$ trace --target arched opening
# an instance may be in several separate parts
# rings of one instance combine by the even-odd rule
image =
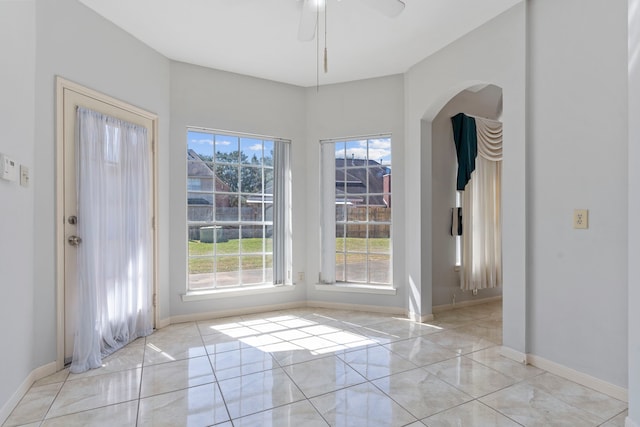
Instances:
[[[502,291],[503,305],[503,343],[502,354],[519,361],[525,361],[527,348],[526,316],[527,318],[526,240],[526,162],[525,129],[523,95],[520,86],[509,83],[504,84],[496,82],[495,87],[500,89],[505,108],[500,115],[499,103],[494,103],[494,117],[499,117],[504,124],[504,145],[502,189],[502,218],[503,230],[509,230],[502,235],[503,258],[503,286]],[[416,204],[408,199],[408,223],[419,227],[419,239],[407,242],[407,277],[409,288],[407,303],[410,316],[416,320],[424,321],[433,318],[433,273],[434,252],[440,250],[434,243],[434,202],[433,186],[437,184],[438,176],[433,174],[434,148],[433,126],[437,116],[452,99],[462,92],[479,92],[493,84],[489,81],[463,80],[441,87],[432,87],[430,91],[423,91],[422,96],[428,96],[429,102],[420,101],[415,97],[413,102],[423,113],[415,117],[416,121],[408,123],[408,138],[414,136],[418,144],[415,148],[421,155],[408,158],[408,164],[417,167],[418,171],[411,178],[420,180],[415,186]]]
[[[461,91],[450,99],[441,109],[432,121],[431,128],[431,193],[432,197],[431,212],[432,269],[431,274],[433,311],[453,308],[479,301],[487,301],[501,297],[502,287],[481,289],[474,293],[460,289],[461,236],[451,235],[451,208],[460,206],[461,194],[456,194],[456,180],[457,162],[451,122],[451,117],[461,112],[468,115],[496,120],[500,120],[502,113],[502,88],[492,84],[478,84]]]

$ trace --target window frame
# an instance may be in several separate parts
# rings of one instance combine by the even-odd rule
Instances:
[[[292,284],[291,239],[290,221],[291,207],[290,157],[291,141],[282,138],[198,127],[187,127],[185,140],[187,149],[185,181],[186,236],[187,240],[186,259],[186,295],[236,292],[243,293],[256,289]],[[204,254],[196,254],[191,251],[192,234],[196,228],[201,239],[202,227],[211,227],[212,250]],[[220,284],[218,266],[222,258],[236,259],[237,271],[229,271],[238,276],[235,284]],[[198,259],[211,260],[211,269],[203,273],[210,276],[205,279],[208,286],[194,286],[191,263]],[[256,278],[255,282],[246,283],[243,274],[243,261],[261,256],[261,278]],[[211,185],[200,185],[200,190],[191,189],[197,176],[190,175],[190,164],[201,162],[206,165]],[[190,140],[199,134],[208,136],[212,144],[211,155],[200,153],[191,149]],[[216,145],[217,138],[235,141],[236,151],[232,148],[226,154],[238,155],[237,161],[231,158],[220,160]],[[261,154],[257,162],[255,158],[244,160],[243,142],[250,141],[262,144]],[[259,170],[260,189],[244,192],[242,186],[246,169],[253,175]],[[261,240],[259,248],[245,252],[244,239],[249,239],[246,228],[257,230]],[[237,169],[237,173],[232,172],[230,176],[235,175],[235,187],[221,184],[223,180],[215,173],[220,166],[232,169]],[[228,240],[233,240],[233,236],[221,236],[237,229],[237,251],[226,253],[218,252],[218,246]],[[238,200],[229,202],[228,210],[237,210],[237,218],[218,216],[218,201],[225,198]],[[246,219],[242,207],[255,203],[261,204],[260,214],[255,218]],[[211,207],[204,220],[192,219],[190,207]],[[271,156],[265,156],[266,149],[271,149]],[[201,203],[189,203],[197,198]],[[271,216],[267,216],[267,210],[271,210]],[[271,180],[266,180],[270,174]]]
[[[393,289],[394,285],[393,274],[393,223],[394,219],[391,200],[393,192],[392,187],[392,134],[381,134],[320,140],[320,155],[321,241],[321,260],[319,285],[333,285],[337,287]],[[341,218],[337,218],[337,206],[341,204],[346,206],[349,202],[348,171],[364,169],[365,189],[357,194],[361,200],[366,200],[360,205],[366,213],[363,221],[350,219],[346,208]],[[373,238],[370,231],[379,226],[388,227],[388,251],[384,252],[373,250],[371,243]],[[364,250],[349,250],[346,238],[350,236],[349,228],[356,226],[365,230]],[[348,275],[348,255],[364,256],[364,281]],[[384,273],[389,281],[373,280],[370,264],[379,256],[388,257],[388,271]],[[373,143],[381,140],[388,140],[388,161],[378,161],[370,155]],[[374,198],[380,198],[389,210],[389,220],[372,220],[371,209],[380,205],[368,203]],[[370,184],[371,177],[370,170],[375,168],[388,170],[381,177],[382,191],[373,191]],[[365,143],[366,158],[356,159],[347,155],[348,147],[355,147],[354,143],[360,144]],[[340,169],[344,171],[343,192],[342,201],[336,195],[338,187],[337,173]],[[336,144],[343,144],[345,151],[342,166],[337,166],[339,158],[336,154]],[[336,258],[340,258],[339,254],[342,254],[342,277],[337,277],[336,273],[339,268]],[[339,238],[338,227],[342,227],[343,244],[341,249],[337,247],[336,242]],[[348,164],[349,159],[363,164]],[[386,190],[384,175],[389,175]],[[333,149],[323,148],[330,145]]]

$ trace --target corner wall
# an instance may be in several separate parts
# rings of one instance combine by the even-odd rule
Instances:
[[[0,128],[0,152],[11,157],[16,163],[30,167],[31,181],[27,188],[20,186],[19,181],[11,182],[0,180],[0,275],[2,294],[0,301],[0,335],[4,344],[0,356],[2,375],[0,382],[0,425],[4,420],[3,408],[12,398],[34,368],[35,349],[34,332],[36,328],[34,308],[34,270],[36,266],[33,259],[36,236],[34,232],[34,182],[38,179],[34,169],[34,146],[35,102],[34,89],[36,58],[35,53],[36,34],[35,23],[35,2],[23,1],[0,1],[0,51],[2,58],[0,73],[0,115],[3,119]]]
[[[406,141],[405,152],[406,184],[405,223],[413,227],[413,234],[421,239],[406,239],[406,275],[403,282],[411,284],[411,302],[422,316],[430,314],[432,303],[432,259],[433,255],[432,208],[434,201],[431,187],[432,171],[432,121],[447,102],[462,90],[480,83],[493,84],[503,89],[504,156],[503,167],[503,246],[504,284],[503,291],[504,345],[522,353],[526,353],[526,219],[525,104],[525,44],[526,12],[524,3],[520,3],[504,13],[411,68],[405,75],[405,106]]]
[[[169,149],[171,163],[167,175],[170,181],[170,279],[171,285],[168,295],[172,316],[194,316],[240,309],[305,301],[305,283],[298,283],[292,291],[197,301],[183,302],[181,296],[187,291],[187,272],[186,151],[186,128],[191,126],[256,134],[283,138],[292,140],[292,189],[293,271],[295,281],[298,272],[304,272],[305,252],[308,243],[304,237],[307,212],[305,200],[306,196],[305,92],[304,88],[178,62],[171,62],[171,139]]]
[[[159,116],[158,164],[159,170],[159,272],[161,295],[168,293],[168,174],[169,164],[168,160],[169,98],[169,61],[165,58],[75,0],[36,0],[36,43],[35,50],[37,66],[35,77],[35,131],[33,177],[33,190],[35,194],[34,215],[34,234],[37,238],[33,259],[35,274],[35,304],[34,315],[35,327],[34,368],[56,360],[56,273],[55,208],[56,204],[55,125],[55,77],[59,76],[155,113]],[[160,300],[160,315],[168,315],[168,306]]]
[[[406,227],[402,219],[402,211],[406,195],[404,154],[405,140],[403,124],[404,110],[404,88],[403,75],[385,77],[323,86],[317,91],[315,87],[306,89],[306,117],[307,131],[304,142],[307,150],[305,171],[307,191],[303,203],[307,205],[305,236],[307,291],[307,299],[311,302],[324,302],[397,308],[401,312],[405,311],[407,286],[404,280],[405,240],[415,237],[412,227]],[[392,230],[393,282],[397,289],[396,295],[385,295],[323,291],[316,289],[320,267],[320,140],[353,137],[392,133],[392,190],[394,223]]]
[[[640,216],[640,170],[637,166],[637,161],[640,157],[640,123],[637,119],[640,115],[640,0],[628,0],[628,7],[628,144],[628,226],[628,306],[628,360],[629,364],[628,375],[629,401],[629,427],[640,426],[640,309],[640,262],[640,224],[637,220]]]
[[[528,160],[530,184],[528,193],[529,231],[528,297],[530,353],[621,387],[627,387],[627,270],[628,148],[627,121],[627,2],[598,2],[537,0],[527,2],[529,23]],[[575,208],[589,209],[589,230],[577,230],[572,228],[572,215]]]

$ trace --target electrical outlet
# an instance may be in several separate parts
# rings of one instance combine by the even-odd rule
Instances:
[[[303,272],[298,272],[298,281],[303,282],[305,279],[305,273]]]
[[[573,217],[573,225],[574,229],[588,229],[588,209],[575,209]]]

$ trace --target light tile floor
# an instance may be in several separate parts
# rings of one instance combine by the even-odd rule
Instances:
[[[530,366],[521,365],[498,354],[502,339],[501,304],[491,303],[437,314],[435,320],[424,325],[389,315],[360,312],[307,308],[172,325],[135,342],[104,360],[104,367],[81,374],[69,374],[66,370],[35,382],[3,426],[218,426],[222,427],[269,426],[427,426],[432,427],[455,426],[623,426],[627,408],[625,403]]]

